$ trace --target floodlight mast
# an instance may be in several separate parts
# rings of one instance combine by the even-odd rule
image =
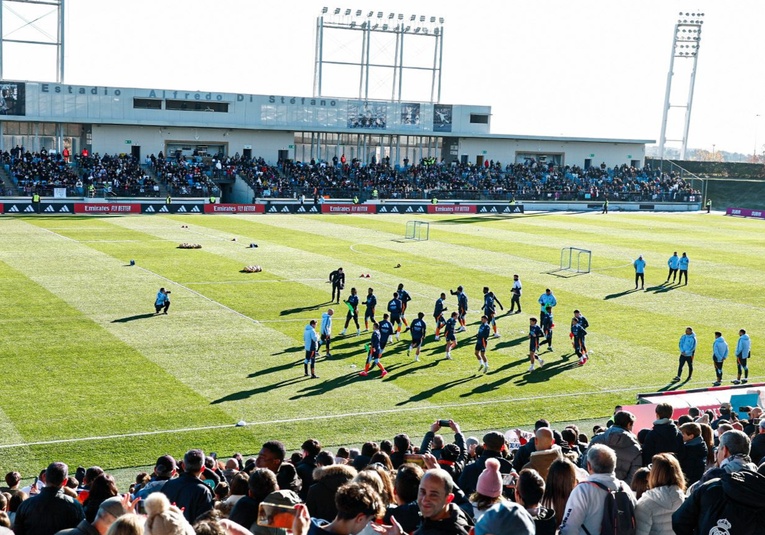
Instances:
[[[659,147],[660,159],[664,161],[665,146],[667,141],[681,141],[681,159],[685,160],[686,156],[696,74],[701,37],[704,13],[685,13],[681,12],[674,28],[672,49],[666,87]],[[686,103],[682,105],[671,105],[670,100],[675,58],[693,60]],[[685,118],[683,130],[682,140],[667,140],[667,127],[669,111],[672,107],[685,108]]]
[[[358,94],[352,97],[365,101],[370,99],[370,69],[387,70],[390,75],[390,89],[391,101],[402,101],[404,97],[404,73],[408,70],[426,71],[431,75],[430,102],[440,102],[442,78],[444,21],[443,17],[419,15],[411,15],[406,23],[404,14],[371,10],[367,11],[346,9],[343,16],[341,9],[324,7],[317,18],[316,31],[314,78],[313,91],[315,97],[325,97],[323,79],[326,65],[338,65],[351,68],[358,72]],[[332,52],[325,46],[325,34],[340,30],[362,32],[358,60],[338,59],[332,57]],[[433,65],[423,66],[406,62],[404,43],[416,37],[421,39],[428,38],[433,39]],[[379,50],[384,50],[384,45],[374,36],[381,34],[392,34],[395,40],[395,48],[392,59],[373,63],[371,57],[380,57]],[[330,95],[350,97],[352,95]]]
[[[3,66],[4,62],[4,53],[3,49],[5,43],[16,43],[26,45],[56,46],[56,83],[64,83],[64,41],[65,19],[65,0],[0,0],[0,79],[4,78]],[[9,11],[24,22],[24,25],[13,30],[12,33],[19,29],[29,27],[41,34],[41,40],[21,39],[12,39],[7,37],[4,30],[3,19],[6,3],[13,3],[17,9]],[[29,6],[34,4],[51,6],[55,8],[57,19],[57,33],[55,37],[51,36],[35,23],[41,18],[37,12],[27,12]]]

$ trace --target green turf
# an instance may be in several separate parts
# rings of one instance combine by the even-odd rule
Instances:
[[[765,284],[761,260],[765,252],[762,221],[726,218],[719,214],[530,214],[512,217],[417,216],[430,222],[430,241],[403,240],[407,216],[283,216],[6,217],[0,220],[0,327],[3,331],[1,363],[7,391],[0,409],[0,471],[16,469],[28,477],[53,459],[114,469],[148,465],[162,453],[180,455],[191,446],[226,454],[236,451],[253,454],[266,439],[280,438],[293,450],[311,436],[332,447],[389,438],[399,431],[420,437],[435,419],[454,418],[466,432],[531,425],[540,415],[557,422],[606,416],[614,405],[633,403],[638,392],[672,388],[667,380],[675,375],[678,337],[692,324],[700,340],[693,386],[709,386],[714,379],[710,358],[713,331],[722,330],[733,351],[739,327],[749,330],[756,354],[765,331],[756,315]],[[346,292],[354,285],[363,297],[372,285],[382,308],[401,281],[413,296],[408,316],[423,310],[432,333],[432,308],[439,293],[463,285],[470,299],[469,332],[460,335],[454,361],[443,360],[443,346],[429,336],[419,364],[407,355],[405,342],[389,345],[384,361],[391,374],[382,382],[376,370],[366,379],[358,377],[368,336],[335,337],[333,358],[318,361],[318,381],[302,377],[303,327],[329,307],[328,273],[340,265],[347,273]],[[478,374],[473,348],[483,285],[489,285],[507,308],[513,272],[521,274],[524,314],[499,317],[501,338],[489,341],[490,374]],[[555,351],[544,356],[548,364],[529,375],[526,355],[528,316],[539,313],[536,299],[548,286],[557,295]],[[580,308],[590,321],[591,360],[585,367],[576,367],[566,329],[573,309]],[[561,246],[592,249],[594,272],[584,275],[557,272]],[[664,286],[667,259],[675,249],[691,257],[689,287]],[[648,262],[646,291],[634,292],[632,261],[640,253]],[[153,316],[153,299],[160,285],[172,290],[169,316]],[[761,380],[764,370],[756,356],[751,363],[751,378]],[[333,331],[339,335],[345,315],[340,304]],[[263,266],[262,274],[240,273],[249,263]],[[178,250],[180,242],[202,243],[201,250]],[[731,379],[736,367],[732,358],[726,363],[726,379]],[[448,297],[448,308],[456,309],[456,298]],[[249,426],[233,427],[242,418]]]

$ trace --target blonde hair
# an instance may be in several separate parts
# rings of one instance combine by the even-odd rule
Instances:
[[[145,526],[145,535],[194,535],[194,530],[177,507],[171,506],[167,497],[162,492],[156,492],[149,495],[145,501],[145,506],[147,514]]]
[[[106,535],[143,535],[144,529],[144,518],[136,514],[126,514],[117,518],[110,526],[106,532]]]
[[[685,479],[679,462],[673,455],[666,453],[661,453],[653,456],[648,481],[649,488],[656,488],[662,486],[678,486],[681,490],[685,490]]]

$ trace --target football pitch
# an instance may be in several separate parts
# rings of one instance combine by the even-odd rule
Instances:
[[[735,349],[739,328],[746,328],[753,341],[750,380],[762,380],[764,369],[758,352],[765,335],[759,312],[764,289],[765,223],[713,214],[528,214],[513,217],[425,216],[430,225],[429,241],[403,240],[407,216],[217,216],[7,217],[0,220],[1,365],[5,388],[0,414],[0,472],[19,469],[27,478],[53,460],[108,469],[147,465],[166,452],[178,456],[192,446],[206,451],[256,453],[265,440],[279,438],[292,450],[312,436],[329,448],[391,438],[400,431],[420,437],[436,419],[454,418],[466,433],[531,426],[539,416],[557,422],[608,416],[615,405],[633,403],[638,392],[709,386],[714,380],[711,352],[714,331],[721,330],[732,352],[725,366],[725,383],[735,378]],[[400,282],[412,295],[407,318],[424,311],[429,330],[419,363],[406,355],[409,333],[388,344],[383,361],[390,374],[381,381],[378,369],[360,378],[370,333],[340,337],[347,309],[335,304],[333,357],[317,361],[318,380],[303,377],[303,329],[310,319],[319,319],[330,305],[329,273],[342,265],[346,274],[345,299],[354,286],[362,298],[372,286],[378,299],[378,318]],[[497,316],[501,337],[488,339],[489,374],[479,373],[473,351],[484,286],[489,286],[508,310],[513,273],[523,281],[522,314]],[[452,362],[444,359],[444,343],[433,341],[433,304],[446,291],[449,310],[456,310],[456,298],[448,294],[460,284],[470,299],[467,332],[458,334]],[[556,297],[554,352],[543,351],[544,367],[528,373],[528,319],[539,314],[537,298],[549,287]],[[699,336],[694,381],[673,386],[680,336],[690,324]],[[579,368],[568,337],[570,319],[576,307],[589,319],[590,362]],[[570,246],[592,250],[592,273],[558,272],[561,248]],[[671,252],[689,253],[689,286],[663,285]],[[153,301],[160,286],[172,290],[169,315],[154,316]],[[641,253],[647,262],[645,291],[634,291],[633,260]],[[262,273],[241,273],[246,265],[261,265]],[[182,242],[199,243],[202,249],[178,249]]]

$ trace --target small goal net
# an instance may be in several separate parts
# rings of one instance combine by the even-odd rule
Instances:
[[[429,223],[420,221],[408,221],[406,225],[406,231],[405,238],[415,240],[421,241],[425,241],[429,239]]]
[[[589,250],[573,247],[565,247],[561,249],[560,262],[560,271],[570,271],[578,273],[589,273],[591,270],[591,251]]]

